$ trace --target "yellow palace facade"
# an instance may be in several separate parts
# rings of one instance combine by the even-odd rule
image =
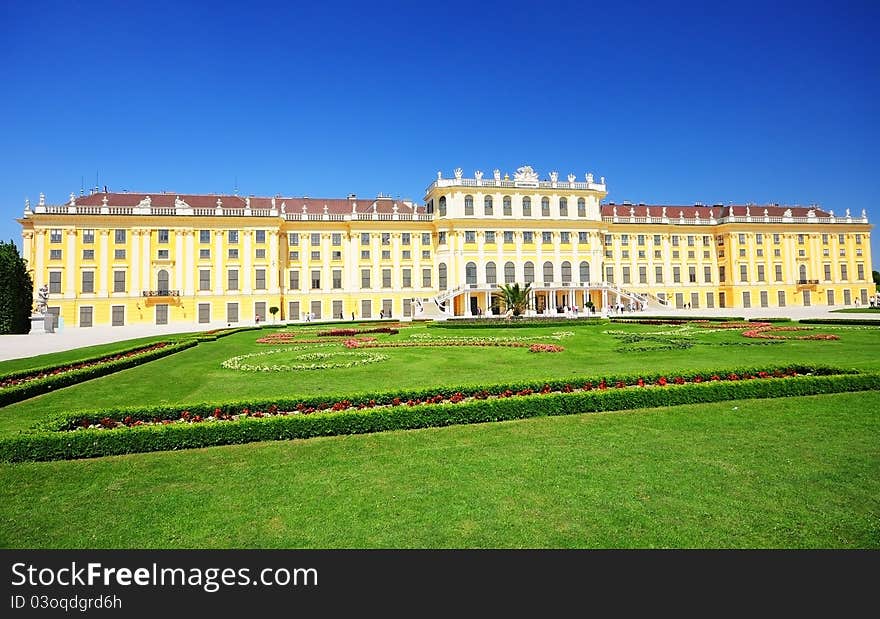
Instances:
[[[530,313],[548,315],[592,304],[597,312],[614,306],[716,308],[867,305],[872,290],[869,224],[865,213],[841,216],[812,207],[745,205],[655,205],[606,202],[605,178],[550,175],[543,179],[526,165],[512,175],[495,170],[490,179],[478,171],[467,179],[459,168],[447,179],[439,172],[420,205],[383,196],[364,200],[352,195],[341,199],[95,192],[50,206],[42,195],[34,209],[27,203],[21,220],[24,252],[36,287],[49,286],[49,310],[69,326],[194,323],[222,325],[272,320],[271,308],[278,308],[275,320],[441,317],[499,313],[496,290],[501,283],[530,283],[533,291]]]

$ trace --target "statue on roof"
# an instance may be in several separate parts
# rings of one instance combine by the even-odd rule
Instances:
[[[788,208],[784,211],[783,216],[783,217],[790,218],[792,217],[792,210],[789,208]]]
[[[460,180],[462,178],[463,172],[462,168],[458,167],[454,169],[454,173],[456,180]]]
[[[551,182],[555,183],[558,182],[558,171],[551,171],[549,175],[550,177]]]
[[[493,172],[494,180],[498,181],[499,179],[500,181],[501,175],[500,170],[496,168]]]
[[[593,175],[591,172],[585,175],[586,182],[589,183],[593,183],[594,180]]]
[[[850,217],[851,215],[850,210],[848,207],[845,211],[845,215],[846,217]]]
[[[750,208],[747,204],[746,209],[746,217],[750,217]]]
[[[532,167],[527,165],[525,166],[519,167],[514,175],[514,181],[537,182],[539,179],[537,172],[534,171]]]
[[[570,173],[567,177],[568,181],[570,184],[575,182],[576,181],[576,177],[574,174]]]
[[[481,181],[483,176],[483,172],[480,170],[476,170],[475,173],[475,178],[477,181]]]

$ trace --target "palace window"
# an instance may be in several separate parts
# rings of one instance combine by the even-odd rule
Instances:
[[[113,292],[126,292],[126,272],[123,270],[118,270],[114,272],[114,285]]]
[[[391,269],[382,269],[382,288],[391,288]]]
[[[161,260],[165,260],[169,259],[169,250],[167,249],[161,249],[157,250],[157,259]]]
[[[115,250],[114,251],[114,260],[125,260],[126,258],[126,250],[124,249],[117,249]]]
[[[553,281],[554,272],[553,265],[549,260],[543,264],[543,281],[548,283]]]
[[[238,269],[229,269],[227,272],[227,291],[235,291],[239,290],[239,273]]]
[[[266,249],[264,248],[260,248],[255,250],[255,258],[259,260],[261,259],[265,259],[266,257]]]
[[[572,272],[571,263],[567,261],[563,261],[561,265],[561,278],[563,283],[567,283],[571,282],[572,276]]]
[[[581,231],[582,232],[578,232],[578,243],[581,244],[587,244],[589,243],[589,239],[588,234],[587,232]]]
[[[361,233],[360,238],[360,244],[363,246],[369,246],[370,244],[370,234],[368,233]]]
[[[321,289],[321,270],[311,270],[311,289]]]
[[[82,259],[85,260],[94,260],[94,249],[84,249],[82,253]]]
[[[126,229],[116,229],[114,232],[114,240],[116,244],[122,244],[126,243]],[[59,237],[57,242],[60,242],[60,230],[59,233]]]
[[[391,237],[390,233],[382,233],[381,236],[381,245],[384,246],[389,246],[391,243]]]
[[[445,263],[440,263],[438,266],[438,288],[441,290],[446,290],[448,282],[447,281],[447,267]]]
[[[159,229],[157,232],[158,243],[165,244],[169,243],[169,229]]]
[[[476,241],[476,235],[475,231],[465,231],[465,243],[475,243]]]
[[[503,242],[506,244],[512,244],[514,241],[514,232],[512,231],[504,231],[503,234]]]
[[[493,284],[497,283],[497,276],[496,267],[495,263],[490,261],[486,264],[485,268],[486,278],[486,283]]]
[[[94,293],[94,271],[83,271],[82,274],[81,288],[83,293]]]
[[[590,282],[590,264],[586,261],[582,261],[579,265],[579,277],[581,282]]]
[[[239,253],[237,248],[229,248],[228,251],[228,259],[230,259],[237,260],[239,257]]]
[[[206,244],[210,243],[210,230],[199,230],[199,242],[202,244]]]
[[[206,291],[210,290],[211,286],[211,269],[199,269],[199,291]]]
[[[432,284],[432,272],[430,268],[422,268],[422,286],[426,288],[430,288]]]
[[[541,213],[542,217],[550,217],[550,205],[549,198],[543,197],[541,201]]]
[[[503,216],[512,216],[512,202],[510,196],[505,196],[503,199]]]
[[[523,243],[526,244],[533,244],[534,242],[534,233],[531,231],[524,231],[523,234]]]
[[[406,246],[410,246],[411,244],[411,233],[401,233],[401,245]]]
[[[422,246],[429,246],[432,244],[431,237],[431,233],[422,233],[421,238],[421,242]]]
[[[493,215],[493,200],[492,196],[485,196],[484,201],[484,214],[488,216]]]
[[[239,230],[228,230],[228,243],[233,244],[237,244],[239,241]]]
[[[504,266],[504,279],[505,283],[514,283],[515,279],[515,266],[513,262],[507,261]]]
[[[407,288],[412,287],[412,273],[411,269],[407,268],[402,269],[402,287]]]
[[[61,271],[49,271],[49,292],[53,294],[61,294],[61,289],[62,275]],[[124,291],[124,270],[123,273],[123,289],[120,291]]]
[[[531,216],[531,201],[530,197],[524,197],[522,201],[522,216]]]
[[[477,284],[477,268],[475,262],[468,262],[465,268],[466,274],[466,284]]]
[[[52,260],[61,260],[62,258],[62,250],[58,249],[51,249],[49,259]],[[124,253],[124,250],[120,250],[123,251]]]
[[[208,247],[204,249],[200,249],[199,252],[199,259],[202,260],[208,260],[210,259],[211,251]]]
[[[447,233],[444,231],[440,231],[438,234],[438,244],[441,245],[445,245],[447,242]]]
[[[342,289],[342,269],[334,269],[332,272],[332,289]]]
[[[255,243],[260,244],[264,244],[266,241],[266,230],[255,230]]]
[[[299,234],[297,233],[289,233],[288,236],[288,244],[292,246],[299,245],[300,240],[299,239]]]
[[[543,231],[542,234],[542,243],[545,244],[552,244],[553,241],[552,236],[552,232],[548,231]]]
[[[82,232],[82,240],[83,244],[94,244],[94,233],[95,233],[94,229],[83,229]]]
[[[447,213],[447,201],[445,196],[441,196],[438,202],[438,211],[440,217],[445,217]]]
[[[473,216],[474,212],[473,197],[470,195],[466,195],[464,199],[464,207],[465,211],[464,212],[465,216]]]
[[[568,217],[568,206],[567,199],[563,197],[564,198],[560,198],[559,207],[559,212],[560,216],[564,217]]]
[[[291,270],[289,273],[289,290],[299,290],[300,286],[300,274],[298,270]]]
[[[561,231],[560,234],[560,243],[563,244],[570,244],[570,236],[572,234],[568,231]]]
[[[664,283],[663,282],[663,267],[661,266],[655,266],[655,283],[660,284]]]
[[[535,271],[534,264],[530,261],[524,262],[524,279],[525,283],[534,283],[535,279]]]
[[[586,217],[586,206],[584,198],[579,198],[577,203],[577,207],[578,217]]]
[[[783,281],[783,268],[781,264],[775,264],[774,267],[775,274],[774,272],[775,281],[779,282]],[[828,277],[825,279],[830,279],[830,264],[829,266]]]
[[[485,234],[485,243],[488,244],[495,244],[495,232],[493,231],[486,231]]]

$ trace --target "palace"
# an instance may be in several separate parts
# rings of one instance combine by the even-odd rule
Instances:
[[[464,178],[460,168],[448,179],[439,172],[420,205],[387,197],[338,199],[99,192],[71,197],[66,204],[48,205],[43,194],[33,210],[28,202],[21,220],[24,251],[36,289],[49,286],[49,310],[70,326],[189,323],[234,324],[274,318],[283,321],[303,319],[464,316],[499,311],[496,290],[501,283],[531,283],[533,314],[551,314],[590,304],[598,311],[619,303],[653,307],[732,308],[867,304],[872,290],[869,225],[866,214],[837,216],[818,208],[771,205],[655,205],[606,202],[606,180],[587,173],[581,182],[571,173],[564,181],[553,171],[544,180],[528,165],[512,174]]]

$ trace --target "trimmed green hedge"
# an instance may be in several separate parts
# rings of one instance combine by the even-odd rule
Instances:
[[[16,386],[0,389],[0,407],[40,395],[49,391],[68,386],[142,364],[197,345],[199,340],[195,338],[171,343],[164,347],[144,354],[67,372],[27,382]],[[122,354],[159,343],[155,342],[151,344],[142,345],[123,351],[103,355],[90,359],[94,360],[113,355]],[[46,370],[44,369],[21,371],[8,375],[6,377],[36,374]],[[80,360],[54,366],[52,369],[85,362],[88,360]]]
[[[749,318],[747,322],[755,322],[778,323],[782,323],[791,322],[793,319],[786,317],[766,317],[764,318]]]
[[[880,374],[842,373],[740,381],[718,381],[659,387],[597,390],[468,401],[457,404],[431,404],[257,418],[249,417],[231,421],[188,424],[148,425],[107,430],[93,429],[68,432],[49,431],[25,433],[0,440],[0,461],[18,462],[98,457],[119,454],[182,449],[273,440],[281,440],[500,421],[532,417],[714,402],[738,399],[788,397],[880,389]]]
[[[798,321],[802,324],[849,325],[859,325],[876,326],[880,327],[880,320],[874,319],[848,319],[814,318],[812,319],[803,319]]]
[[[677,321],[687,322],[700,320],[701,321],[719,322],[738,321],[745,321],[745,317],[723,316],[706,316],[694,315],[680,316],[676,315],[672,316],[665,316],[647,315],[634,314],[630,315],[622,315],[609,317],[612,322],[618,321],[622,322],[644,320],[654,320]]]
[[[580,316],[576,318],[536,318],[532,317],[526,318],[515,318],[508,320],[501,318],[459,319],[432,322],[427,325],[428,328],[459,329],[466,329],[481,328],[485,329],[494,328],[504,329],[549,326],[557,327],[562,326],[570,326],[581,324],[586,321],[598,321],[602,319],[597,316]]]
[[[177,406],[161,405],[142,407],[125,407],[87,411],[75,411],[56,414],[38,424],[37,429],[51,431],[74,429],[80,420],[86,419],[91,423],[97,423],[104,418],[120,421],[128,417],[146,422],[156,420],[178,420],[184,410],[195,416],[207,417],[219,408],[222,414],[236,415],[246,408],[252,411],[264,411],[274,404],[281,410],[292,411],[302,407],[322,408],[329,407],[342,400],[346,400],[353,406],[373,404],[378,405],[392,404],[396,398],[405,403],[409,400],[422,400],[439,395],[448,398],[459,392],[466,398],[484,392],[492,396],[509,391],[515,393],[530,390],[536,393],[548,386],[553,391],[562,391],[567,385],[576,390],[589,382],[596,388],[603,379],[610,388],[616,383],[635,384],[640,377],[648,384],[655,384],[659,378],[665,377],[671,385],[675,377],[681,377],[687,382],[699,375],[708,381],[712,375],[726,376],[732,373],[739,375],[757,375],[761,372],[772,374],[776,372],[823,375],[855,374],[857,370],[847,370],[826,366],[809,366],[799,364],[784,366],[752,367],[729,368],[678,373],[615,374],[540,381],[536,380],[520,382],[485,385],[448,385],[429,388],[379,392],[366,392],[340,396],[284,397],[198,403]]]

